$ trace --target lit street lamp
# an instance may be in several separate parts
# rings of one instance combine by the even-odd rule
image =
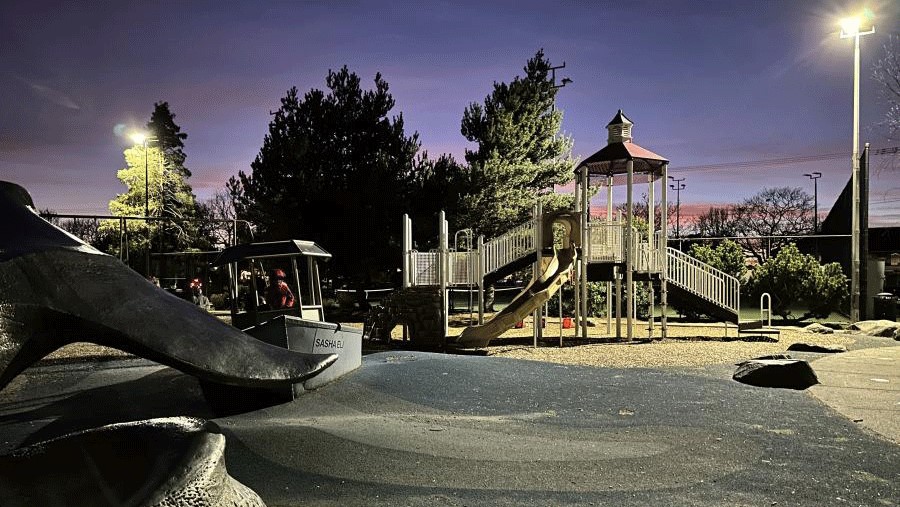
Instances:
[[[859,113],[860,63],[860,36],[875,33],[875,26],[873,25],[862,31],[862,17],[851,17],[841,21],[841,38],[854,38],[854,44],[853,137],[852,166],[852,195],[851,274],[851,302],[850,317],[851,323],[858,322],[860,315],[860,226],[859,145]],[[867,12],[867,18],[871,18],[871,14]]]
[[[818,232],[818,219],[817,196],[817,180],[822,177],[822,173],[818,172],[812,172],[811,174],[809,173],[803,175],[811,179],[814,183],[814,234]]]
[[[673,181],[675,184],[669,185],[671,189],[675,190],[677,198],[676,201],[676,237],[681,237],[680,234],[680,191],[687,187],[685,183],[680,183],[686,179],[684,177],[675,179],[673,176],[669,176],[669,179]]]
[[[142,145],[144,149],[145,161],[145,180],[144,185],[145,189],[145,222],[149,217],[149,185],[148,162],[148,143],[151,141],[156,141],[159,139],[147,135],[141,132],[135,132],[130,135],[131,140],[137,145]],[[150,245],[151,237],[149,223],[147,221],[147,236],[146,271],[145,276],[150,277]]]

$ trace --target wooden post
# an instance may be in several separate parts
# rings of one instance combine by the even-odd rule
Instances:
[[[666,340],[667,334],[667,277],[668,255],[667,247],[668,241],[668,216],[667,183],[668,179],[667,170],[667,164],[663,164],[661,178],[662,182],[661,191],[662,208],[661,209],[661,235],[660,240],[661,260],[662,264],[660,268],[661,306],[661,338]]]
[[[629,159],[626,163],[627,174],[626,209],[626,265],[625,270],[627,299],[629,303],[626,308],[626,333],[628,340],[633,340],[633,321],[634,317],[633,313],[634,287],[633,275],[634,263],[634,245],[632,232],[633,228],[633,183],[634,167],[633,160]]]

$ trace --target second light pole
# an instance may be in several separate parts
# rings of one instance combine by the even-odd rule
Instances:
[[[803,174],[812,180],[814,184],[814,226],[813,230],[814,234],[818,232],[818,219],[817,196],[817,180],[822,177],[822,172],[812,172],[812,173]]]
[[[680,191],[686,188],[686,184],[682,183],[686,178],[674,178],[673,176],[669,176],[669,179],[673,181],[674,184],[670,185],[670,188],[676,191],[676,237],[680,237]]]

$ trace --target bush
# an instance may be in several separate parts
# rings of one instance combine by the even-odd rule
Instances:
[[[838,263],[831,263],[823,266],[813,256],[801,253],[794,244],[789,244],[780,250],[776,256],[770,258],[754,271],[754,296],[759,297],[764,291],[772,295],[772,312],[786,319],[790,316],[792,307],[801,303],[807,305],[808,311],[800,320],[812,317],[827,317],[833,310],[837,310],[848,295],[848,280]]]
[[[606,294],[605,282],[588,282],[587,286],[588,290],[588,316],[594,316],[600,315],[605,312]],[[561,288],[563,301],[563,312],[564,316],[573,316],[575,309],[574,289],[572,283],[567,283]],[[559,294],[555,294],[548,302],[548,311],[550,316],[559,316]]]
[[[213,308],[217,310],[221,310],[226,309],[228,304],[227,297],[226,293],[214,293],[209,296],[210,302]]]

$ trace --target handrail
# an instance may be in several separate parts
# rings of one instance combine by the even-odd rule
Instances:
[[[760,296],[760,321],[763,322],[767,320],[766,327],[771,327],[771,317],[772,313],[771,304],[771,296],[767,291]],[[768,307],[763,303],[766,301],[768,302]],[[764,319],[763,315],[767,316]]]
[[[510,263],[535,252],[535,235],[536,225],[534,220],[532,219],[483,244],[483,250],[485,258],[484,269],[485,273],[490,273]]]
[[[736,277],[729,275],[674,248],[667,247],[667,280],[692,293],[732,312],[739,313],[740,305],[740,282]]]

